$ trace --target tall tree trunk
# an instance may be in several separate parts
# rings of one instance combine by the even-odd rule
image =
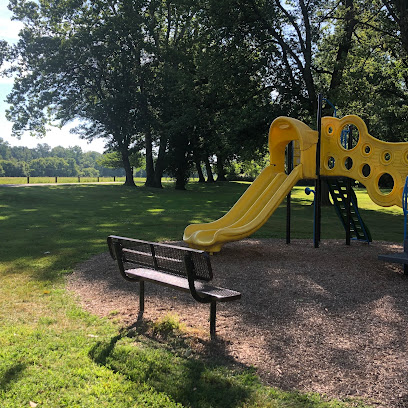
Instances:
[[[399,37],[400,37],[401,44],[405,52],[405,62],[408,55],[408,4],[406,0],[383,0],[382,2],[388,11],[389,15],[394,22],[398,25],[400,33]]]
[[[303,39],[301,33],[298,29],[298,25],[294,22],[291,23],[298,32],[299,40],[301,42],[301,46],[304,62],[304,67],[302,71],[301,65],[298,64],[300,70],[301,70],[303,79],[306,87],[309,103],[309,110],[313,118],[316,117],[317,111],[317,101],[316,88],[312,72],[312,60],[313,56],[312,47],[312,28],[310,20],[310,15],[307,4],[305,4],[304,0],[299,0],[299,4],[303,15],[304,35]]]
[[[128,152],[129,151],[125,148],[121,150],[121,155],[123,164],[125,171],[126,177],[125,184],[123,185],[135,187],[136,186],[134,182],[133,173],[133,169],[130,164]]]
[[[176,180],[175,189],[180,190],[185,190],[187,182],[189,178],[189,157],[190,153],[189,144],[189,134],[181,134],[176,147],[175,148],[175,167],[176,165],[175,174]]]
[[[215,181],[213,177],[211,165],[209,161],[209,158],[206,156],[204,160],[205,165],[207,173],[207,183],[214,183],[214,181]]]
[[[201,167],[201,163],[200,159],[196,158],[194,161],[196,166],[196,170],[198,174],[199,179],[199,183],[203,183],[205,182],[205,178]]]
[[[352,37],[357,21],[355,18],[355,12],[353,4],[353,0],[345,0],[343,3],[347,11],[346,12],[340,41],[337,53],[329,89],[328,96],[334,103],[337,98],[339,89],[341,85],[344,71],[349,53],[352,47]]]
[[[155,174],[154,167],[153,156],[152,139],[150,129],[145,135],[145,139],[146,159],[146,179],[145,186],[150,187],[154,187],[154,172]]]
[[[342,84],[342,80],[347,61],[348,55],[352,47],[352,37],[357,21],[355,18],[355,11],[353,1],[355,0],[346,0],[342,2],[347,10],[345,16],[341,36],[341,40],[339,44],[328,93],[329,98],[334,104],[337,98],[339,90]],[[329,190],[326,182],[322,182],[321,188],[322,206],[331,206],[329,194]]]
[[[165,158],[167,143],[167,138],[163,136],[162,136],[160,140],[159,150],[155,168],[154,172],[154,176],[153,187],[158,188],[163,188],[161,179],[162,180],[165,164]]]
[[[176,178],[175,189],[178,190],[186,190],[186,186],[188,178],[187,169],[186,163],[180,163],[177,169],[176,170]]]
[[[217,181],[226,181],[224,165],[224,160],[220,157],[222,156],[217,156]]]

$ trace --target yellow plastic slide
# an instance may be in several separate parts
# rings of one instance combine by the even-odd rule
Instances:
[[[231,209],[228,213],[216,221],[204,224],[193,224],[188,226],[185,230],[183,239],[193,248],[202,249],[208,252],[218,252],[224,243],[239,240],[250,235],[260,228],[268,219],[302,176],[302,164],[298,164],[288,176],[283,172],[274,173],[274,166],[267,166]]]
[[[241,239],[250,236],[264,224],[299,180],[303,178],[312,178],[316,177],[315,163],[316,159],[317,132],[298,120],[286,117],[279,117],[273,121],[270,128],[268,143],[270,155],[270,165],[266,167],[226,215],[216,221],[204,224],[191,224],[185,229],[183,239],[190,247],[211,252],[219,252],[224,243]],[[287,176],[285,172],[285,151],[287,144],[294,141],[294,161],[295,167]]]

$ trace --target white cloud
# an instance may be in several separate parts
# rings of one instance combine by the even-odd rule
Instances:
[[[9,42],[14,43],[18,40],[19,31],[23,28],[23,24],[20,22],[11,20],[12,14],[7,7],[8,1],[0,0],[0,38]]]
[[[30,148],[34,148],[40,143],[46,143],[52,147],[61,146],[66,147],[80,146],[83,151],[96,151],[100,153],[103,153],[105,149],[106,139],[95,139],[90,144],[87,140],[80,139],[78,135],[70,133],[70,129],[76,125],[74,124],[70,126],[68,125],[60,129],[55,127],[50,128],[45,137],[41,138],[35,138],[26,133],[19,139],[11,135],[12,131],[12,123],[6,120],[5,116],[0,114],[0,138],[8,142],[12,146],[25,146]]]
[[[53,127],[44,138],[36,138],[29,135],[30,134],[24,134],[19,140],[15,137],[11,136],[12,127],[12,123],[8,122],[5,118],[0,117],[0,137],[12,146],[25,146],[30,148],[34,148],[40,143],[45,143],[51,146],[51,148],[58,146],[69,147],[76,146],[80,146],[83,151],[96,151],[103,154],[105,143],[105,139],[96,139],[89,144],[86,140],[80,139],[78,135],[72,134],[68,131],[75,125],[68,126],[68,125],[60,129]]]
[[[46,143],[52,147],[61,146],[66,147],[80,146],[83,151],[96,151],[103,154],[105,143],[103,139],[94,140],[93,142],[89,143],[87,141],[80,139],[77,135],[69,134],[69,129],[64,128],[60,129],[53,128],[45,137],[40,139],[32,137],[29,135],[23,135],[20,140],[12,136],[11,135],[11,123],[7,132],[1,132],[0,136],[12,146],[25,146],[30,148],[34,148],[40,143]]]
[[[14,83],[14,79],[13,78],[1,77],[0,78],[0,85],[8,85],[8,84],[12,85]]]

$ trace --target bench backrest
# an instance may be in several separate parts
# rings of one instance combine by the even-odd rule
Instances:
[[[213,276],[209,255],[203,251],[182,247],[165,244],[157,243],[111,235],[108,238],[108,245],[112,258],[116,260],[114,245],[118,245],[121,250],[122,262],[130,264],[134,264],[139,266],[166,272],[176,275],[187,277],[189,272],[193,274],[194,278],[206,281],[212,280]]]

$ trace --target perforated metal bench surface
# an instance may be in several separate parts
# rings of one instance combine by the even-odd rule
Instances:
[[[188,280],[189,279],[149,269],[136,268],[138,269],[129,269],[125,271],[126,275],[130,278],[153,282],[177,289],[190,293],[190,289]],[[224,302],[240,299],[242,293],[232,290],[207,284],[207,282],[195,280],[195,288],[198,294],[205,296],[209,296],[217,301]]]
[[[144,281],[151,282],[186,292],[190,292],[193,298],[200,303],[210,303],[210,332],[211,338],[215,338],[216,326],[216,303],[238,300],[242,294],[236,291],[208,284],[213,278],[212,268],[209,255],[203,251],[187,248],[111,235],[108,239],[109,250],[112,258],[116,260],[121,274],[127,281],[139,282],[139,290],[140,294],[139,301],[140,313],[144,312]]]

